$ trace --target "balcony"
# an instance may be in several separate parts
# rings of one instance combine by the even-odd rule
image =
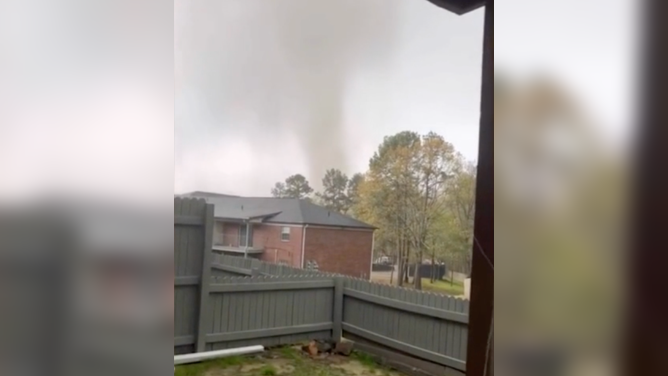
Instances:
[[[230,234],[226,234],[215,232],[213,242],[213,251],[223,253],[254,254],[260,254],[265,251],[266,237],[255,235],[248,238],[244,235]]]

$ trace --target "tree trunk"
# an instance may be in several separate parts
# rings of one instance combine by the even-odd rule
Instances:
[[[397,266],[397,255],[399,251],[399,247],[398,240],[396,240],[395,247],[395,254],[390,258],[393,268],[391,272],[390,279],[390,285],[393,285],[394,273],[394,271]]]
[[[435,266],[435,256],[433,253],[431,256],[431,277],[430,281],[432,284],[434,283],[436,278],[435,279],[436,270],[434,266]]]
[[[399,246],[398,250],[399,254],[398,263],[398,277],[397,281],[398,286],[403,286],[405,274],[405,266],[404,253],[403,246],[402,242],[399,242]]]
[[[397,285],[399,286],[403,286],[404,273],[403,260],[402,258],[399,259],[398,268]]]
[[[409,278],[410,256],[410,248],[408,242],[406,238],[404,238],[404,269],[404,281],[405,285],[410,283]]]
[[[404,259],[403,274],[402,285],[403,287],[403,284],[409,284],[409,263],[407,259]]]
[[[420,272],[420,266],[422,263],[422,251],[418,251],[417,258],[415,265],[414,278],[413,282],[415,290],[421,290],[422,288],[422,277],[419,272]]]
[[[399,286],[403,286],[403,285],[408,283],[408,267],[409,263],[408,256],[408,248],[406,242],[406,238],[405,234],[402,229],[401,236],[401,277]]]
[[[422,277],[419,273],[421,264],[418,262],[415,263],[415,268],[413,282],[414,287],[417,291],[422,289]]]

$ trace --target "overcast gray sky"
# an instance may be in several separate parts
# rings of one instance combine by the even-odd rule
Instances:
[[[173,5],[150,0],[86,2],[74,1],[56,6],[46,0],[8,0],[0,2],[0,114],[0,197],[23,196],[40,189],[61,189],[129,196],[141,201],[171,202],[173,193],[199,189],[251,195],[267,195],[273,183],[299,171],[316,184],[327,167],[339,167],[350,173],[362,171],[383,137],[407,129],[421,132],[438,131],[470,160],[476,158],[483,9],[459,18],[423,0],[178,0]],[[606,133],[621,138],[632,128],[639,4],[630,0],[553,1],[507,0],[495,13],[495,68],[520,77],[541,69],[555,76],[580,97],[593,117],[600,119]]]
[[[294,173],[303,173],[316,187],[328,167],[340,168],[349,174],[366,170],[369,159],[385,136],[404,130],[422,133],[434,131],[442,135],[467,158],[473,160],[477,157],[477,131],[479,115],[483,9],[464,16],[456,16],[423,0],[367,0],[363,1],[285,0],[278,9],[261,0],[176,0],[175,5],[176,94],[175,99],[175,192],[203,190],[246,195],[268,195],[273,184]]]

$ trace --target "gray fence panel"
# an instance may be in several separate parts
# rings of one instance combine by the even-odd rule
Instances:
[[[234,266],[224,265],[225,264],[214,263],[211,267],[211,276],[216,277],[231,277],[252,276],[253,272],[252,269],[245,269]]]
[[[344,282],[343,323],[343,335],[350,334],[411,355],[456,369],[465,370],[466,349],[467,343],[468,301],[443,295],[377,284],[362,280],[346,278]]]
[[[175,198],[174,205],[175,224],[174,237],[175,285],[174,297],[175,303],[174,319],[175,353],[189,353],[196,349],[199,319],[200,291],[203,270],[206,238],[206,223],[207,205],[204,200],[193,199]]]
[[[334,281],[330,278],[303,276],[287,276],[283,277],[213,278],[209,305],[214,308],[213,320],[208,324],[207,349],[213,350],[237,347],[254,344],[268,346],[285,345],[315,339],[326,339],[332,337],[334,296]]]

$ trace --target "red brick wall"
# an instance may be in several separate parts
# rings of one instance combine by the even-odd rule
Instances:
[[[371,257],[373,241],[373,232],[349,229],[330,229],[318,227],[307,227],[305,239],[305,261],[316,261],[320,271],[344,274],[359,278],[370,279]]]
[[[274,263],[278,263],[282,261],[293,267],[301,267],[302,245],[302,226],[290,226],[290,239],[287,241],[282,241],[281,234],[283,226],[279,225],[253,224],[253,234],[252,244],[256,247],[264,247],[265,250],[260,259],[267,262]],[[235,223],[224,223],[223,231],[226,245],[239,246],[239,241],[238,237],[240,224]]]
[[[339,273],[359,278],[369,278],[373,237],[373,233],[369,231],[316,227],[307,227],[306,234],[304,256],[307,261],[316,261],[320,271]],[[264,247],[265,251],[259,258],[263,261],[273,263],[284,262],[291,266],[302,268],[302,246],[303,226],[290,226],[290,239],[284,242],[281,238],[282,225],[253,224],[253,245],[257,247]],[[239,224],[231,223],[224,223],[224,235],[238,245]]]
[[[286,241],[281,240],[281,234],[283,226],[279,225],[271,225],[263,224],[261,225],[255,225],[253,238],[254,244],[263,244],[265,249],[261,259],[266,262],[277,263],[281,261],[285,262],[291,266],[301,268],[302,244],[302,226],[286,226],[290,228],[290,239]]]

